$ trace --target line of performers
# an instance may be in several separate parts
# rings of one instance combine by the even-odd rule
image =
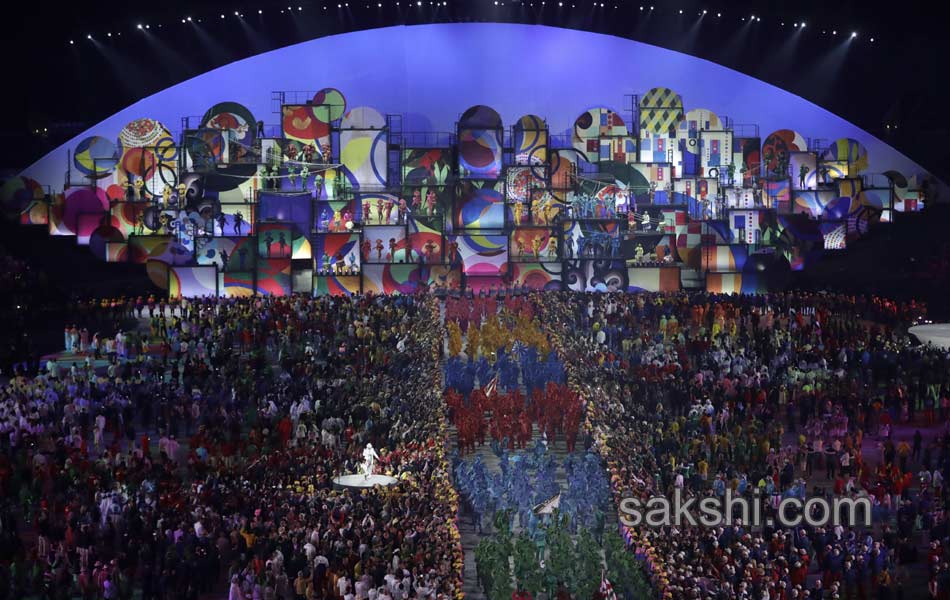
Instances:
[[[363,223],[372,225],[405,224],[409,215],[432,217],[436,215],[438,206],[437,195],[433,189],[429,189],[423,199],[421,190],[417,189],[412,192],[411,198],[407,201],[405,197],[399,197],[396,201],[380,197],[376,198],[375,202],[369,198],[362,202],[362,213]],[[394,224],[392,219],[394,210],[396,214],[396,220]]]
[[[542,389],[537,387],[527,397],[519,390],[503,393],[488,391],[481,389],[474,389],[467,400],[455,389],[447,389],[444,397],[451,419],[457,430],[459,454],[474,452],[477,445],[484,445],[488,437],[509,450],[526,448],[532,437],[534,424],[553,442],[556,435],[564,435],[569,453],[574,451],[580,427],[583,409],[579,396],[565,385],[550,382]]]

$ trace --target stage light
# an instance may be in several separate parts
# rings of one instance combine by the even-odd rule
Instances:
[[[87,34],[87,36],[86,36],[88,40],[92,40],[92,36],[91,34]]]
[[[234,14],[235,16],[239,16],[239,15],[238,11],[235,11]]]
[[[258,10],[258,14],[262,14],[263,11],[260,9]]]
[[[857,32],[852,32],[851,37],[852,39],[857,37]]]
[[[108,32],[107,35],[107,37],[112,37],[112,36],[111,32]]]
[[[221,14],[220,17],[221,19],[225,19],[225,15],[223,14]]]
[[[192,22],[192,18],[191,17],[187,17],[187,19],[185,19],[189,22]]]
[[[146,29],[150,29],[150,25],[147,24],[145,27]]]
[[[717,13],[717,18],[721,18],[721,13]]]
[[[707,10],[703,10],[702,13],[703,15],[707,14]]]
[[[74,40],[71,40],[69,41],[70,45],[74,45],[75,41],[74,43]]]
[[[683,10],[681,8],[679,11],[679,14],[683,14]]]
[[[761,22],[761,17],[759,17],[755,20],[758,22]]]
[[[832,34],[835,35],[837,35],[837,31],[835,30],[833,30]]]
[[[806,27],[806,23],[804,22],[802,22],[801,25],[802,28],[805,28]]]
[[[560,7],[563,7],[563,2],[558,2],[558,6]]]
[[[181,21],[183,24],[187,22],[185,21],[187,20],[183,19]]]
[[[872,44],[875,40],[876,39],[872,37],[871,39],[870,37],[870,41]]]
[[[139,24],[137,25],[137,29],[141,30],[142,28],[143,30],[143,25]]]
[[[643,11],[644,9],[644,7],[642,6],[640,6],[640,11]]]

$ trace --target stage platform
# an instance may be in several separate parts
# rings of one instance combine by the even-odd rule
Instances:
[[[396,478],[390,476],[378,474],[374,474],[368,477],[361,474],[349,474],[336,477],[333,480],[334,488],[339,489],[369,489],[377,486],[386,487],[398,482]]]

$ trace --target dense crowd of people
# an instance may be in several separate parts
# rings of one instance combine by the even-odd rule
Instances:
[[[923,307],[834,295],[790,293],[761,296],[714,296],[703,294],[551,294],[537,295],[541,319],[553,331],[554,344],[569,369],[569,384],[579,391],[587,404],[586,428],[595,435],[595,446],[607,462],[616,501],[633,496],[645,502],[650,496],[723,496],[727,490],[750,499],[757,493],[764,497],[764,515],[772,516],[780,498],[790,495],[868,497],[874,506],[872,527],[783,527],[736,522],[713,529],[694,526],[623,527],[629,543],[648,566],[658,592],[673,598],[900,598],[915,563],[928,573],[932,597],[946,597],[950,590],[943,477],[950,454],[950,432],[940,422],[926,440],[908,424],[923,412],[929,418],[950,394],[947,352],[913,345],[904,333],[908,319],[923,316]],[[925,556],[918,549],[923,541],[930,544]]]
[[[152,344],[111,354],[105,371],[89,363],[32,377],[16,376],[0,393],[0,485],[2,492],[0,594],[14,599],[36,594],[49,598],[129,598],[136,589],[144,599],[197,598],[201,593],[226,590],[230,599],[365,597],[449,598],[460,594],[461,548],[455,523],[457,502],[445,453],[446,424],[440,391],[442,334],[435,299],[422,297],[193,299],[172,309],[156,301],[147,337]],[[379,470],[398,479],[392,486],[358,493],[334,488],[333,477],[356,472],[365,443],[379,448]]]
[[[453,478],[482,524],[499,508],[508,509],[509,525],[539,532],[536,505],[555,492],[554,469],[570,474],[560,500],[583,530],[602,535],[598,470],[605,467],[615,505],[625,497],[759,495],[769,517],[783,497],[868,498],[872,507],[872,526],[785,527],[740,522],[716,527],[620,527],[629,548],[649,573],[656,595],[671,598],[897,598],[917,576],[935,598],[950,595],[950,558],[944,477],[950,458],[950,354],[911,343],[906,326],[928,314],[921,304],[829,294],[788,293],[750,296],[546,292],[514,297],[447,298],[443,303],[426,295],[397,297],[192,299],[173,303],[150,297],[91,303],[83,309],[89,319],[115,323],[139,318],[140,329],[118,333],[109,344],[70,322],[63,339],[67,350],[94,358],[65,369],[52,364],[36,377],[18,373],[0,391],[0,597],[191,599],[208,592],[227,593],[231,600],[339,598],[356,600],[459,597],[462,561]],[[395,485],[359,492],[337,489],[333,477],[358,471],[365,445],[379,449],[378,471],[396,477]],[[490,474],[474,459],[449,465],[447,445],[464,454],[487,442],[504,463],[504,473]],[[583,454],[557,466],[534,436],[580,443]],[[449,441],[448,423],[456,425],[457,445]]]

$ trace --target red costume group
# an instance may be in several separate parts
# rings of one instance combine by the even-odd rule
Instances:
[[[507,393],[486,393],[484,389],[474,390],[467,402],[457,390],[450,389],[445,392],[445,401],[450,410],[450,416],[457,430],[460,453],[474,452],[476,444],[484,445],[487,433],[494,440],[500,443],[507,440],[508,450],[526,448],[531,439],[535,423],[552,443],[558,433],[565,436],[568,452],[573,452],[579,431],[582,414],[582,405],[578,395],[563,384],[548,383],[544,390],[536,389],[527,397],[519,390]]]

